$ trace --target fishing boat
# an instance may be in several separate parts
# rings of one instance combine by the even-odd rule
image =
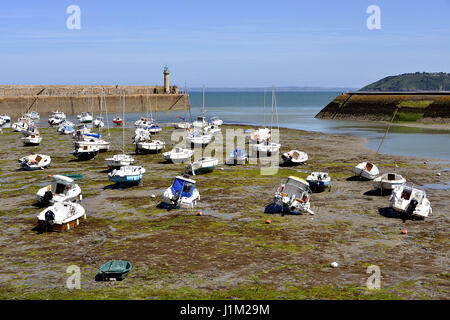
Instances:
[[[74,152],[73,150],[72,155],[76,157],[80,160],[90,160],[94,158],[99,152],[99,148],[97,146],[91,145],[84,145],[79,147],[75,147]]]
[[[113,123],[117,125],[121,125],[123,124],[123,120],[119,117],[118,116],[112,120]]]
[[[38,202],[46,205],[49,204],[53,204],[57,202],[78,201],[82,200],[81,188],[74,181],[74,179],[65,175],[53,175],[52,178],[51,184],[38,190],[36,197]]]
[[[308,159],[308,157],[307,153],[296,150],[292,150],[290,151],[282,154],[282,158],[285,164],[292,165],[296,165],[305,163]]]
[[[174,147],[171,151],[165,152],[162,155],[163,159],[168,161],[172,161],[174,163],[181,163],[189,161],[194,154],[194,151],[189,149],[178,147]]]
[[[206,157],[208,158],[203,158],[192,163],[186,166],[185,171],[187,173],[194,175],[212,172],[218,164],[218,159],[210,157]]]
[[[373,164],[369,162],[363,162],[354,167],[354,171],[356,175],[357,176],[362,177],[369,180],[373,180],[374,179],[379,175],[379,171],[377,167]]]
[[[217,117],[212,117],[210,121],[212,125],[219,127],[223,124],[223,121]]]
[[[195,187],[195,180],[190,179],[186,176],[177,176],[171,186],[164,191],[163,196],[163,202],[174,207],[192,208],[197,205],[197,201],[201,200],[199,192]]]
[[[32,155],[29,155],[25,157],[19,159],[18,161],[20,165],[23,169],[28,171],[35,170],[42,170],[49,167],[50,163],[51,163],[51,159],[49,156],[40,154],[36,154]]]
[[[97,280],[106,281],[114,279],[114,280],[121,281],[127,276],[132,267],[131,263],[128,261],[112,260],[107,262],[100,267],[99,272],[96,278]]]
[[[232,164],[236,165],[240,164],[244,164],[248,162],[248,154],[245,150],[241,149],[236,149],[232,151],[229,156],[226,163],[228,164]]]
[[[93,120],[93,116],[88,112],[82,112],[81,114],[77,116],[78,119],[80,123],[91,123]]]
[[[110,158],[106,158],[105,161],[106,165],[111,169],[115,169],[119,168],[123,166],[129,166],[133,164],[134,164],[135,159],[131,156],[125,154],[125,126],[122,126],[122,136],[123,140],[122,149],[123,153],[121,154],[117,154]],[[125,96],[124,94],[122,102],[123,108],[123,119],[125,119]]]
[[[306,180],[309,184],[310,188],[313,190],[320,190],[329,187],[331,179],[328,173],[326,172],[312,172],[311,174],[307,176]]]
[[[393,190],[395,186],[400,186],[406,183],[406,179],[401,176],[400,174],[394,173],[385,173],[378,177],[373,180],[373,185],[375,189],[386,190]]]
[[[146,171],[144,167],[138,166],[123,166],[119,169],[115,169],[108,174],[108,179],[111,181],[116,183],[120,185],[129,185],[138,183],[142,182],[143,176]]]
[[[105,123],[104,125],[104,118],[102,117],[96,117],[93,121],[93,126],[97,128],[101,128],[104,127]]]
[[[22,141],[25,146],[35,146],[39,145],[42,140],[42,138],[38,132],[36,133],[34,133],[21,138]]]
[[[391,207],[395,210],[401,213],[422,219],[426,218],[430,214],[432,213],[432,210],[430,202],[426,196],[425,190],[415,187],[410,184],[404,184],[402,185],[398,185],[393,188],[392,193],[390,197],[391,203]]]
[[[38,227],[42,232],[49,231],[68,231],[73,228],[79,225],[82,218],[86,220],[86,215],[85,210],[80,204],[71,202],[58,202],[39,213],[37,217]]]
[[[300,178],[293,176],[289,176],[285,184],[280,186],[275,193],[274,197],[273,202],[281,206],[289,212],[293,214],[299,214],[307,212],[311,214],[315,214],[310,208],[310,197],[312,193],[308,182]]]

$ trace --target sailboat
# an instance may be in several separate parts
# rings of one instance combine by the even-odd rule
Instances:
[[[185,144],[185,148],[177,147],[173,148],[171,151],[163,153],[162,155],[163,159],[170,161],[174,163],[180,163],[184,162],[189,161],[192,156],[193,156],[194,152],[193,150],[187,148]],[[187,92],[186,87],[185,85],[184,96],[184,104],[185,120],[186,118],[186,112],[187,98],[186,100]],[[187,128],[186,124],[183,128],[185,131],[185,137],[186,139]],[[187,143],[185,138],[185,140],[184,139],[186,145]]]
[[[162,130],[161,126],[157,125],[157,97],[156,97],[155,114],[155,119],[154,123],[150,124],[149,128],[148,126],[148,131],[151,133],[155,134],[162,131]]]
[[[128,166],[133,165],[135,161],[133,157],[129,155],[125,154],[125,126],[123,126],[123,139],[122,150],[122,154],[117,154],[110,158],[106,158],[105,161],[106,165],[111,169],[115,169],[119,168],[123,166]],[[123,119],[125,119],[125,96],[123,96],[123,101],[121,101],[123,106]]]
[[[208,122],[206,121],[205,112],[205,86],[203,86],[203,90],[202,111],[202,116],[199,116],[197,121],[193,122],[193,130],[189,132],[186,139],[189,144],[193,145],[206,145],[210,143],[212,139],[212,135],[203,130],[208,126]]]
[[[275,110],[277,121],[279,127],[278,121],[278,116],[276,100],[274,90],[272,87],[272,106],[271,127],[268,133],[265,127],[263,130],[267,132],[268,135],[264,136],[265,139],[261,139],[262,137],[258,136],[255,144],[255,141],[252,142],[249,147],[255,151],[256,151],[257,155],[260,153],[269,154],[274,153],[279,151],[281,144],[272,141],[272,135],[274,115],[274,110]],[[278,132],[279,128],[278,126]]]
[[[96,116],[92,123],[94,128],[100,128],[104,127],[105,123],[104,124],[104,119],[102,115],[102,103],[100,103],[100,112],[99,116]]]
[[[136,153],[155,153],[159,152],[165,148],[165,142],[161,140],[156,139],[152,139],[151,133],[150,133],[152,126],[154,132],[158,132],[158,128],[161,129],[162,128],[156,125],[156,117],[155,118],[155,124],[148,128],[148,130],[139,128],[135,130],[134,144],[136,148]],[[156,116],[156,112],[155,115]]]

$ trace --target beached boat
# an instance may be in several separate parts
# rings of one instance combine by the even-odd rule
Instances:
[[[53,175],[51,184],[38,190],[36,197],[38,202],[44,204],[53,204],[57,202],[74,201],[82,201],[81,188],[75,183],[73,178],[63,175]]]
[[[393,187],[392,193],[390,197],[391,203],[391,207],[395,210],[404,214],[423,219],[427,217],[432,213],[432,210],[430,202],[426,196],[425,190],[415,187],[409,184],[404,184]]]
[[[218,159],[210,157],[206,157],[208,158],[203,158],[192,163],[186,166],[185,171],[187,173],[194,175],[212,172],[218,164]]]
[[[73,134],[75,131],[74,126],[73,124],[69,122],[65,122],[62,127],[60,131],[59,130],[60,134],[62,134],[66,135]]]
[[[215,126],[216,126],[220,127],[223,123],[223,121],[217,117],[212,117],[210,121],[212,125],[213,124]]]
[[[109,150],[110,144],[111,143],[101,139],[100,140],[101,134],[99,131],[97,134],[89,133],[81,133],[81,131],[77,131],[77,132],[74,138],[74,144],[76,148],[78,148],[86,146],[92,146],[98,148],[100,152],[104,152]]]
[[[22,117],[18,119],[18,121],[12,124],[11,127],[15,132],[22,132],[27,131],[30,126],[33,126],[33,122],[31,119]]]
[[[102,117],[96,117],[93,121],[93,126],[96,128],[100,128],[104,127],[105,123],[104,125],[104,118]]]
[[[117,125],[121,125],[123,124],[123,120],[119,117],[118,116],[112,120],[113,123]]]
[[[203,132],[206,134],[210,134],[214,136],[215,135],[220,132],[221,132],[221,130],[220,126],[212,125],[208,125],[208,126],[204,128]]]
[[[92,159],[99,153],[99,149],[97,146],[89,145],[83,145],[85,146],[76,147],[72,153],[72,155],[76,157],[80,160],[88,160]]]
[[[119,167],[133,165],[135,161],[133,157],[131,155],[121,154],[117,154],[112,157],[109,158],[105,158],[105,163],[109,168],[114,169],[121,168]]]
[[[312,172],[311,174],[307,176],[306,180],[309,184],[310,188],[313,190],[318,190],[323,189],[329,187],[331,179],[328,173],[326,172]]]
[[[131,262],[127,261],[116,260],[112,260],[107,262],[100,267],[98,275],[96,278],[98,280],[106,281],[114,279],[114,280],[121,281],[126,277],[132,268]]]
[[[265,154],[270,154],[278,152],[281,147],[281,144],[273,142],[267,141],[268,142],[264,142],[255,144],[250,144],[249,147],[253,150],[258,153],[258,157],[260,153]]]
[[[273,202],[281,206],[287,210],[291,213],[295,214],[299,214],[307,212],[311,214],[315,214],[310,208],[310,197],[312,193],[308,182],[300,178],[293,176],[289,176],[286,183],[281,185],[277,190],[274,195]]]
[[[4,123],[10,123],[11,121],[11,117],[9,116],[5,113],[4,113],[0,115],[0,119],[3,119],[4,121]]]
[[[86,215],[85,210],[80,204],[71,202],[58,202],[39,213],[37,217],[38,227],[42,232],[49,231],[67,231],[79,225],[82,219],[86,219]]]
[[[137,142],[135,146],[136,146],[136,153],[155,153],[159,152],[165,148],[165,142],[160,140],[154,140],[150,138],[146,140]]]
[[[32,155],[29,155],[25,157],[19,159],[18,161],[20,165],[23,169],[28,171],[35,170],[42,170],[49,167],[50,163],[51,163],[51,159],[49,156],[40,154],[36,154]]]
[[[141,117],[139,120],[135,121],[134,126],[137,128],[146,129],[147,131],[149,127],[154,124],[154,120],[150,118],[146,117]]]
[[[86,134],[90,134],[91,133],[91,129],[84,124],[80,124],[76,126],[76,129],[74,133],[73,134],[73,138],[77,140],[81,140],[82,136],[82,135]]]
[[[228,164],[232,164],[236,165],[241,164],[246,164],[244,163],[248,162],[248,154],[245,150],[241,149],[234,149],[230,154],[226,162]]]
[[[394,187],[403,185],[407,180],[400,175],[396,173],[385,173],[378,177],[373,180],[373,185],[375,189],[386,190],[393,190]]]
[[[77,116],[78,119],[80,123],[91,123],[93,120],[93,116],[88,112],[82,112],[81,114]]]
[[[141,182],[144,174],[146,171],[144,167],[138,166],[123,166],[119,169],[115,169],[108,174],[108,179],[111,181],[116,183],[120,185],[122,184],[126,185],[135,184]]]
[[[65,121],[66,120],[66,116],[63,112],[59,111],[53,111],[51,115],[48,120],[48,123],[53,126],[54,125],[58,125]]]
[[[42,138],[38,132],[37,133],[31,134],[21,138],[21,140],[25,146],[35,146],[39,145],[42,140]]]
[[[191,144],[192,145],[206,145],[210,143],[213,137],[211,134],[204,134],[201,132],[197,130],[193,130],[187,134],[186,139],[187,143]]]
[[[30,112],[32,113],[23,114],[25,115],[23,116],[33,120],[39,120],[40,118],[40,116],[38,112],[34,111]]]
[[[161,132],[162,131],[162,127],[156,124],[153,124],[149,126],[148,129],[149,132],[154,134],[155,133]]]
[[[285,164],[292,165],[296,165],[305,163],[308,159],[308,157],[307,153],[296,150],[292,150],[290,151],[282,154],[282,158]]]
[[[354,167],[354,171],[356,175],[367,179],[372,180],[376,178],[379,174],[379,171],[377,167],[373,164],[369,162],[363,162]]]
[[[203,114],[202,116],[198,116],[196,120],[192,123],[192,126],[195,128],[202,128],[208,126],[208,121],[207,121],[205,116]],[[202,108],[202,112],[204,109],[205,108]]]
[[[256,142],[261,142],[265,141],[270,140],[271,136],[271,130],[268,128],[260,128],[251,133],[250,140]]]
[[[197,201],[201,200],[199,192],[195,187],[195,180],[190,179],[185,176],[177,176],[174,181],[172,185],[163,193],[163,202],[174,207],[192,208],[197,205]]]
[[[194,154],[194,151],[192,150],[179,147],[174,147],[171,151],[165,152],[162,155],[163,159],[168,161],[172,161],[174,163],[181,163],[189,161]]]

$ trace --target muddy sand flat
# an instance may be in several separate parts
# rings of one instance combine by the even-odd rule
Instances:
[[[142,185],[120,190],[108,181],[104,158],[113,155],[122,143],[122,129],[111,129],[112,151],[100,154],[93,161],[79,162],[70,154],[72,147],[71,137],[58,135],[54,128],[40,128],[43,140],[39,147],[23,147],[18,134],[7,128],[0,137],[2,152],[0,171],[0,297],[4,299],[210,299],[450,299],[448,265],[450,200],[448,186],[450,171],[448,162],[408,157],[380,155],[374,160],[375,152],[364,148],[364,138],[342,135],[332,135],[285,129],[281,130],[282,152],[297,149],[307,152],[310,160],[305,165],[280,169],[274,176],[261,175],[258,165],[233,166],[221,165],[212,173],[195,177],[201,196],[199,207],[193,211],[182,209],[166,210],[157,208],[164,190],[171,185],[173,178],[183,172],[184,165],[166,164],[160,155],[134,155],[136,162],[147,169]],[[35,205],[35,193],[51,180],[46,175],[60,173],[82,173],[84,178],[79,183],[84,195],[83,205],[87,211],[87,220],[69,232],[38,234],[34,229],[37,214],[42,210]],[[352,167],[366,159],[374,161],[381,172],[396,171],[417,185],[430,185],[427,190],[433,209],[432,215],[424,221],[404,220],[389,209],[389,196],[373,192],[372,181],[353,181]],[[264,208],[270,204],[275,190],[290,174],[305,178],[312,171],[328,171],[332,179],[332,190],[312,195],[311,208],[316,215],[294,215],[264,214]],[[129,260],[134,266],[127,278],[120,282],[96,282],[94,278],[102,264],[111,259]],[[28,172],[19,170],[17,159],[32,153],[42,153],[52,156],[51,168],[43,171]],[[71,264],[81,267],[81,290],[66,289],[67,269]],[[381,271],[381,290],[366,289],[367,267],[377,265]],[[127,130],[126,143],[130,153],[134,154],[131,143],[132,130]],[[165,128],[160,136],[166,142],[170,141],[171,128]],[[330,268],[332,261],[338,262],[339,268]],[[403,229],[409,230],[406,235],[400,234]],[[272,219],[272,224],[266,224],[265,219]],[[199,209],[204,216],[195,215]],[[168,143],[167,150],[175,143]]]

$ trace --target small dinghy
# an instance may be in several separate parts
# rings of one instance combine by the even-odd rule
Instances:
[[[146,171],[144,167],[138,166],[123,166],[119,169],[115,169],[108,174],[108,179],[111,181],[116,183],[120,185],[130,185],[135,184],[140,182],[142,183],[143,176]]]
[[[313,190],[319,190],[327,188],[330,184],[330,179],[331,181],[329,174],[326,172],[312,172],[306,179],[306,180],[309,184],[310,188]]]
[[[308,157],[307,153],[296,150],[292,150],[290,151],[282,154],[282,158],[285,164],[292,165],[296,165],[305,163],[308,159]]]
[[[38,227],[42,232],[49,231],[67,231],[79,225],[82,218],[86,220],[86,215],[85,210],[80,204],[71,202],[58,202],[42,211],[37,217]]]
[[[78,201],[82,201],[81,188],[75,183],[73,178],[63,175],[55,175],[50,177],[54,178],[53,179],[51,184],[38,190],[36,197],[38,202],[44,204],[53,204],[57,202]]]
[[[409,184],[402,184],[404,185],[395,186],[392,191],[390,198],[391,202],[391,207],[395,210],[404,214],[423,219],[427,217],[432,213],[432,210],[430,202],[426,196],[425,190],[415,187]]]
[[[37,154],[33,154],[35,155],[30,155],[19,159],[18,161],[20,165],[23,169],[28,171],[37,170],[42,170],[49,167],[49,166],[51,162],[51,158],[49,156],[45,155]]]
[[[42,138],[38,132],[37,133],[31,134],[27,136],[21,138],[21,140],[25,146],[36,146],[40,144],[42,140]]]
[[[275,193],[273,201],[274,203],[279,205],[293,214],[299,214],[307,212],[313,215],[314,213],[310,208],[310,197],[312,192],[309,186],[308,182],[300,178],[293,176],[289,176],[285,184],[280,186]]]
[[[133,165],[135,161],[133,157],[129,155],[123,154],[117,154],[110,158],[105,158],[105,164],[111,169],[115,169],[119,168],[123,166],[128,166]]]
[[[385,173],[378,177],[373,180],[373,185],[375,189],[386,190],[393,190],[395,186],[400,186],[406,183],[406,179],[401,176],[401,175],[394,173]]]
[[[93,126],[96,128],[100,128],[104,127],[104,121],[103,117],[96,117],[93,121]]]
[[[373,164],[369,162],[363,162],[354,167],[354,171],[356,175],[367,179],[372,180],[378,176],[379,175],[379,171],[377,167]]]
[[[104,281],[113,280],[122,281],[128,274],[132,267],[131,263],[128,261],[114,260],[110,260],[100,267],[98,275],[96,277],[96,281]]]
[[[171,161],[174,163],[183,163],[189,161],[194,154],[193,150],[177,147],[176,147],[170,151],[166,152],[165,151],[162,155],[163,159],[168,160],[166,161]]]
[[[186,176],[177,176],[174,181],[171,187],[168,188],[163,194],[163,202],[172,206],[175,207],[192,208],[197,205],[197,201],[201,200],[199,192],[195,187],[195,180],[190,179]]]
[[[99,152],[99,148],[95,146],[89,145],[85,145],[80,147],[75,147],[74,152],[73,150],[72,155],[76,157],[80,160],[89,160],[94,158]]]
[[[117,117],[113,119],[112,122],[116,125],[121,125],[123,124],[123,120],[119,117]]]
[[[248,154],[245,150],[241,149],[234,149],[230,154],[227,160],[227,164],[232,164],[236,165],[241,164],[246,164],[244,163],[248,162]]]
[[[192,163],[186,166],[185,171],[185,172],[193,175],[202,174],[210,172],[212,172],[218,164],[218,159],[210,157],[206,158],[204,158],[200,160],[195,161]]]

